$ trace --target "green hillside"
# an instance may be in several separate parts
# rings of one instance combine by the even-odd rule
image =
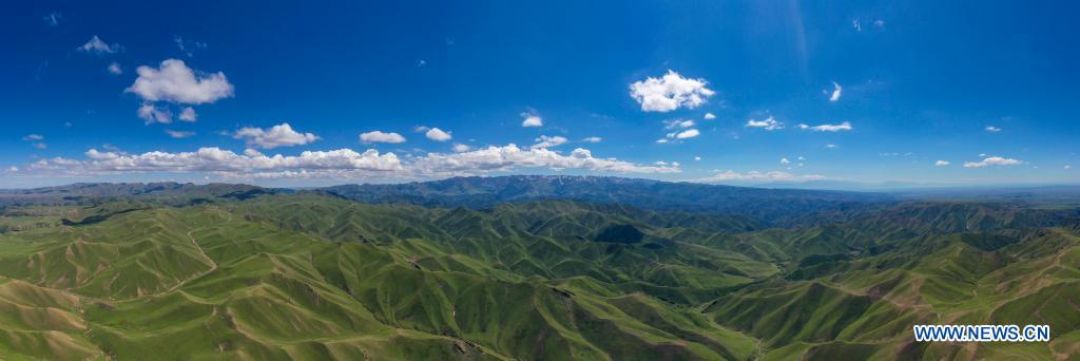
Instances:
[[[69,200],[21,195],[0,208],[0,353],[3,359],[138,360],[159,359],[600,360],[1075,359],[1080,355],[1080,219],[1075,208],[907,200],[843,210],[822,210],[817,219],[778,228],[757,214],[693,211],[557,199],[501,202],[489,207],[446,207],[403,204],[366,204],[318,192],[288,192],[216,185],[211,188],[163,187],[164,196],[124,195],[137,187]],[[911,326],[922,323],[1050,324],[1051,343],[914,343]]]

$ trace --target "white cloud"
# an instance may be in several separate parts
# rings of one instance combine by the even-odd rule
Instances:
[[[783,165],[787,165],[791,163],[786,157],[782,157],[780,160],[780,164]]]
[[[640,104],[643,111],[658,112],[668,112],[683,107],[692,109],[704,104],[715,92],[705,87],[707,83],[704,79],[689,79],[683,77],[675,71],[670,70],[660,78],[649,77],[642,81],[633,82],[630,86],[630,95]]]
[[[710,112],[707,112],[703,117],[703,119],[707,120],[711,120],[716,119],[716,115]]]
[[[425,179],[461,175],[477,175],[523,168],[543,168],[553,170],[579,170],[618,173],[681,173],[680,164],[642,165],[610,158],[597,158],[587,149],[578,148],[566,155],[546,148],[525,149],[511,144],[504,146],[492,146],[475,150],[460,149],[456,154],[430,153],[403,161],[393,153],[381,154],[373,148],[362,153],[347,149],[324,151],[305,151],[298,155],[266,155],[251,148],[240,154],[214,147],[202,148],[192,152],[150,152],[139,154],[130,154],[119,151],[101,151],[91,149],[85,153],[85,159],[53,158],[40,160],[26,167],[28,171],[45,174],[65,174],[89,176],[123,173],[204,173],[217,176],[241,178],[275,178],[318,177],[338,179],[361,177],[377,180],[398,179]]]
[[[677,133],[674,136],[675,139],[685,139],[692,138],[696,137],[700,135],[700,132],[696,129],[689,129]]]
[[[861,32],[862,30],[862,28],[861,23],[859,19],[855,19],[852,21],[852,25],[855,30]]]
[[[826,177],[814,174],[806,175],[796,175],[788,172],[780,171],[770,171],[766,172],[752,171],[741,173],[730,170],[719,172],[711,176],[697,180],[698,182],[709,183],[734,182],[802,182],[827,179]]]
[[[37,134],[28,134],[22,138],[22,140],[27,141],[41,141],[45,139],[44,136]]]
[[[523,119],[522,124],[521,122],[522,127],[539,127],[543,126],[542,118],[538,115],[530,112],[520,113]]]
[[[936,166],[940,167],[947,166],[951,164],[949,161],[943,160],[938,160],[933,164]]]
[[[287,123],[283,123],[267,129],[252,127],[247,127],[239,129],[233,134],[233,138],[244,140],[248,147],[256,147],[264,149],[271,149],[284,146],[292,146],[308,144],[319,139],[319,137],[312,133],[301,133],[296,131]]]
[[[96,54],[112,54],[118,52],[122,47],[118,44],[109,44],[100,39],[96,34],[89,41],[77,48],[79,51]]]
[[[839,147],[839,146],[835,144],[830,143],[825,145],[825,148],[830,149],[835,149]]]
[[[566,143],[568,140],[567,138],[560,136],[550,136],[542,135],[534,140],[538,142],[530,147],[533,149],[538,149],[555,147]]]
[[[986,132],[996,133],[1001,131],[1002,129],[993,125],[989,125],[984,128]]]
[[[438,128],[429,128],[425,134],[425,136],[429,139],[440,142],[450,141],[452,138],[451,134],[442,130]]]
[[[33,144],[34,147],[42,150],[47,149],[47,144],[43,142],[38,142]]]
[[[776,130],[784,128],[783,123],[776,121],[773,116],[769,116],[769,117],[763,120],[759,120],[749,119],[745,126],[749,128],[761,128],[768,131]]]
[[[592,143],[600,143],[602,140],[602,138],[597,136],[591,136],[582,139],[583,142]]]
[[[506,171],[518,168],[547,168],[556,170],[573,169],[622,173],[676,173],[681,171],[678,166],[649,166],[636,164],[611,158],[604,159],[594,157],[589,150],[581,148],[574,149],[569,155],[563,155],[555,151],[545,148],[522,149],[513,144],[505,146],[492,146],[481,149],[453,154],[430,153],[416,160],[412,165],[413,170],[418,174],[440,175],[474,174],[495,171]]]
[[[674,141],[692,138],[696,137],[700,135],[700,131],[696,129],[688,129],[684,130],[671,132],[666,134],[664,138],[658,139],[656,142],[660,144],[665,144]]]
[[[806,124],[799,124],[799,128],[805,130],[810,130],[818,132],[831,132],[850,131],[854,129],[851,123],[847,121],[844,122],[839,124],[822,124],[814,126],[810,126]]]
[[[190,122],[195,122],[197,119],[197,114],[195,110],[191,107],[186,107],[182,109],[182,110],[178,118],[183,121]]]
[[[54,171],[83,174],[93,174],[123,172],[219,172],[242,173],[295,170],[355,170],[390,171],[402,169],[399,159],[392,153],[381,154],[374,150],[358,153],[350,149],[342,149],[330,151],[306,151],[297,156],[272,155],[268,156],[251,149],[240,154],[214,147],[210,147],[191,152],[172,153],[157,151],[140,154],[131,154],[91,149],[85,153],[86,160],[76,160],[64,158],[43,159],[30,165],[32,169],[40,171]]]
[[[873,22],[873,25],[880,30],[884,30],[886,23],[884,20],[878,19]]]
[[[1005,166],[1018,165],[1023,163],[1023,161],[1015,159],[1008,158],[996,156],[990,156],[976,162],[973,161],[965,162],[962,167],[969,168],[981,168],[989,166]]]
[[[198,75],[181,60],[173,59],[168,59],[161,62],[160,67],[140,66],[136,71],[139,76],[135,81],[126,91],[136,94],[146,101],[151,102],[164,101],[182,104],[198,104],[213,103],[221,99],[234,96],[234,87],[226,78],[223,72],[202,75]]]
[[[465,152],[470,150],[472,148],[471,147],[465,144],[458,143],[453,145],[452,150],[457,153]]]
[[[702,157],[700,156],[695,156],[693,159],[696,161],[701,161],[702,159]]]
[[[833,84],[834,85],[834,89],[831,94],[829,100],[831,102],[836,102],[841,99],[842,92],[842,88],[838,83],[834,81]]]
[[[123,74],[123,70],[121,66],[117,62],[113,62],[108,65],[107,70],[110,74],[117,75]]]
[[[688,128],[694,127],[696,123],[692,120],[687,120],[676,119],[664,121],[665,129]]]
[[[166,109],[160,109],[151,103],[143,103],[137,111],[138,117],[145,120],[147,124],[157,123],[168,124],[172,122],[172,114]]]
[[[193,136],[197,134],[195,132],[187,131],[180,131],[168,130],[168,129],[164,131],[170,136],[170,137],[178,139],[188,138]]]
[[[359,136],[360,141],[364,143],[390,143],[395,144],[402,143],[406,141],[404,137],[397,133],[392,132],[373,131],[369,132],[363,133]]]

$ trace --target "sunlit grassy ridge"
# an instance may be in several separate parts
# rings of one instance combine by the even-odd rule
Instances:
[[[285,194],[227,187],[186,196],[182,187],[158,187],[170,197],[122,197],[85,206],[22,204],[3,210],[18,217],[11,223],[36,225],[0,233],[0,352],[4,359],[591,359],[599,360],[728,359],[1069,359],[1080,349],[1080,224],[1073,209],[1037,209],[999,204],[916,202],[843,210],[823,209],[818,221],[801,221],[787,228],[772,228],[754,216],[725,213],[654,210],[607,203],[554,200],[510,202],[479,208],[365,204],[315,193]],[[1006,323],[1051,325],[1054,341],[1048,344],[914,344],[910,326],[919,323]]]

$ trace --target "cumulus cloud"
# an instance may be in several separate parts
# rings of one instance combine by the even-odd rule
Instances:
[[[568,140],[567,138],[560,136],[550,136],[542,135],[534,140],[538,143],[531,146],[532,149],[537,149],[555,147],[566,143]]]
[[[971,161],[963,163],[963,167],[968,168],[981,168],[991,166],[1005,166],[1018,165],[1023,163],[1023,161],[1016,159],[1008,158],[997,156],[988,156],[979,161]]]
[[[388,143],[395,144],[402,143],[406,141],[404,137],[397,133],[392,132],[373,131],[360,134],[359,138],[362,143]]]
[[[193,136],[197,134],[195,132],[187,131],[182,131],[168,130],[168,129],[164,131],[170,136],[170,137],[178,139],[188,138]]]
[[[393,153],[380,153],[373,149],[361,153],[348,149],[325,151],[305,151],[298,155],[267,155],[253,149],[238,153],[214,147],[202,148],[192,152],[150,152],[139,154],[130,154],[115,150],[110,151],[88,150],[84,159],[57,158],[43,159],[29,165],[27,171],[46,174],[103,175],[121,173],[203,173],[236,178],[285,178],[302,177],[392,179],[425,179],[461,175],[477,175],[526,168],[541,168],[553,170],[579,170],[618,173],[677,173],[681,171],[678,163],[645,165],[609,158],[597,158],[587,149],[578,148],[567,154],[545,148],[521,148],[513,144],[473,150],[455,146],[456,154],[428,153],[422,156],[400,159]]]
[[[195,110],[191,107],[186,107],[182,109],[182,110],[178,118],[183,121],[190,122],[195,122],[197,119],[197,114]]]
[[[718,172],[711,176],[696,180],[699,182],[706,183],[741,182],[802,182],[828,179],[821,175],[812,174],[806,175],[798,175],[782,171],[770,171],[766,172],[756,171],[751,171],[743,173],[727,170],[728,171]]]
[[[602,142],[602,138],[597,136],[592,136],[584,138],[583,137],[582,141],[588,143],[598,143]]]
[[[441,175],[474,174],[495,171],[506,171],[519,168],[545,168],[557,170],[574,169],[621,173],[676,173],[681,171],[678,166],[662,166],[640,165],[611,158],[595,158],[589,150],[581,148],[574,149],[570,154],[564,155],[546,148],[534,148],[524,149],[512,144],[504,146],[492,146],[481,149],[453,154],[430,153],[416,160],[412,165],[414,171],[422,174]]]
[[[783,123],[777,121],[773,116],[769,116],[769,117],[763,120],[759,120],[749,119],[745,126],[749,128],[761,128],[768,131],[783,129],[784,127]]]
[[[451,134],[438,128],[431,128],[426,131],[425,136],[429,139],[440,142],[450,141],[452,138]]]
[[[161,109],[150,103],[144,103],[138,108],[137,113],[138,117],[145,120],[147,125],[155,123],[168,124],[172,122],[172,113],[165,109]]]
[[[785,157],[782,157],[780,160],[780,164],[783,165],[787,165],[791,163],[790,160]]]
[[[452,146],[452,150],[457,153],[465,152],[470,150],[472,148],[471,147],[465,144],[457,143]]]
[[[834,87],[833,91],[831,93],[829,100],[831,102],[836,102],[841,99],[842,92],[842,88],[838,83],[834,81],[833,83]]]
[[[716,119],[716,115],[710,112],[707,112],[703,117],[703,119],[707,120],[711,120]]]
[[[319,139],[319,137],[312,133],[301,133],[296,131],[287,123],[283,123],[267,129],[252,127],[247,127],[237,130],[233,135],[234,138],[244,140],[248,147],[255,147],[265,149],[271,149],[284,146],[292,146],[308,144]]]
[[[984,128],[986,132],[995,133],[1000,132],[1002,129],[996,126],[992,125],[989,125]]]
[[[935,166],[942,167],[947,166],[951,164],[949,161],[945,160],[937,160],[934,164]]]
[[[200,104],[213,103],[221,99],[228,98],[234,96],[234,87],[222,72],[198,75],[181,60],[175,59],[168,59],[161,62],[160,67],[141,66],[136,69],[138,77],[135,81],[126,91],[137,95],[147,102],[163,101],[181,104]]]
[[[692,109],[704,104],[710,96],[715,95],[714,91],[707,88],[707,81],[703,79],[693,79],[685,78],[673,70],[669,70],[666,74],[659,78],[649,77],[644,80],[635,82],[630,85],[630,95],[640,104],[642,111],[653,112],[668,112],[683,107]]]
[[[799,128],[805,130],[809,130],[819,132],[831,132],[850,131],[854,129],[851,123],[847,121],[839,124],[823,124],[812,126],[805,124],[799,124]]]
[[[94,35],[89,41],[77,48],[77,50],[88,53],[96,54],[100,55],[105,54],[113,54],[118,52],[123,48],[118,44],[108,44],[96,35]]]
[[[541,117],[534,113],[529,112],[521,113],[523,119],[522,124],[521,122],[522,127],[539,127],[543,126],[543,122]]]
[[[123,73],[123,70],[121,66],[116,62],[111,62],[107,67],[107,71],[111,74],[115,75],[119,75]]]
[[[85,153],[86,159],[78,160],[63,158],[44,159],[30,165],[31,169],[41,171],[56,171],[69,173],[90,174],[125,172],[159,172],[166,173],[189,172],[224,172],[237,173],[270,172],[292,170],[351,170],[392,171],[402,169],[400,161],[393,153],[380,154],[374,150],[358,153],[350,149],[343,149],[328,151],[306,151],[297,156],[287,156],[279,155],[268,156],[251,149],[240,154],[214,147],[208,147],[192,152],[182,152],[174,153],[158,151],[136,154],[90,149]]]

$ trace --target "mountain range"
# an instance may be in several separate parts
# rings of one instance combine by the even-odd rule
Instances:
[[[456,178],[432,182],[383,185],[353,185],[297,190],[225,184],[89,184],[0,192],[0,353],[7,359],[313,359],[609,360],[1076,359],[1080,352],[1080,207],[1060,197],[990,197],[983,201],[959,191],[956,196],[746,188],[606,177],[513,176]],[[912,324],[975,324],[1048,324],[1053,332],[1050,343],[915,343]]]

